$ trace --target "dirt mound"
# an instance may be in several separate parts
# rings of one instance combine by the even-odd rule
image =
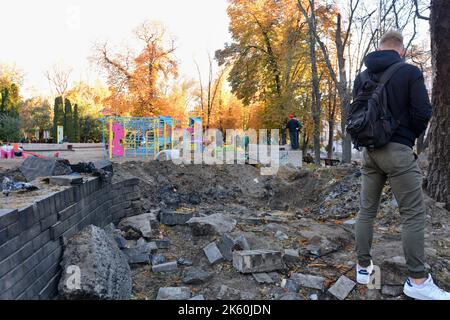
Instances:
[[[249,165],[225,165],[219,166],[197,165],[177,165],[171,162],[132,162],[114,165],[115,179],[120,179],[131,176],[139,177],[142,196],[145,210],[167,206],[176,208],[208,205],[214,205],[217,210],[223,205],[238,205],[249,209],[264,210],[281,210],[295,212],[322,202],[329,190],[344,177],[353,177],[357,169],[353,167],[345,167],[313,170],[309,169],[296,169],[288,167],[282,167],[275,176],[261,176],[259,168]]]

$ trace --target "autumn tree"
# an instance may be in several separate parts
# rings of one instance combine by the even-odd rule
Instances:
[[[26,100],[21,104],[20,108],[21,110],[20,117],[23,131],[27,134],[34,135],[36,131],[52,130],[53,127],[52,122],[52,108],[49,102],[45,98],[41,97],[33,97]]]
[[[301,113],[301,104],[298,99],[299,91],[305,90],[305,84],[304,77],[307,72],[305,60],[308,47],[301,16],[297,10],[294,2],[287,0],[275,1],[267,0],[255,1],[229,0],[228,14],[230,18],[230,30],[233,42],[229,44],[225,44],[225,48],[216,52],[216,58],[220,65],[231,66],[228,78],[233,93],[247,106],[255,104],[263,114],[258,117],[262,121],[260,125],[268,129],[274,128],[283,129],[289,113]]]
[[[167,34],[165,27],[159,23],[147,21],[136,28],[134,32],[134,37],[141,45],[141,51],[136,54],[129,48],[114,52],[106,42],[95,45],[93,61],[99,66],[106,76],[111,95],[106,101],[112,114],[142,116],[153,116],[160,113],[160,100],[164,98],[159,87],[159,81],[167,81],[171,78],[177,76],[178,65],[174,57],[175,43],[171,36]]]
[[[19,70],[13,65],[2,64],[0,67],[0,114],[4,114],[13,117],[19,117],[19,107],[21,103],[20,91],[20,87],[23,81],[23,73]]]
[[[214,71],[213,60],[208,54],[208,60],[209,64],[207,84],[204,83],[201,75],[201,71],[197,62],[196,61],[196,65],[198,73],[199,81],[199,89],[198,98],[200,105],[201,113],[204,119],[205,119],[206,129],[209,129],[211,124],[211,117],[214,107],[221,98],[221,94],[222,90],[225,71],[225,67],[218,70],[216,75]]]

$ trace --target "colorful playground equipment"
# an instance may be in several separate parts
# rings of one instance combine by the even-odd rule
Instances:
[[[201,128],[201,122],[200,118],[190,118],[190,127],[186,130],[180,129],[180,123],[167,116],[160,116],[158,117],[108,117],[101,119],[103,126],[103,136],[102,138],[105,149],[104,153],[112,159],[114,157],[127,157],[134,158],[138,157],[147,158],[153,158],[160,152],[166,150],[174,150],[177,138],[175,132],[177,128],[181,130],[183,131],[183,141],[192,141],[193,146],[201,147],[201,141],[194,140],[194,126],[199,124]]]

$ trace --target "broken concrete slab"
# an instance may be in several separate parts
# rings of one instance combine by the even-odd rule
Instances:
[[[223,259],[223,257],[215,242],[213,242],[204,247],[203,250],[210,264],[212,265],[216,263],[221,262]]]
[[[268,275],[270,274],[264,273],[253,273],[252,275],[256,281],[257,283],[262,284],[273,284],[274,282],[274,280]]]
[[[166,287],[164,288],[160,288],[157,295],[156,300],[186,300],[191,298],[192,293],[190,288],[186,287]]]
[[[282,259],[282,255],[280,251],[266,250],[249,250],[245,251],[237,251],[233,252],[233,265],[236,270],[242,273],[254,273],[267,272],[284,269],[284,265]]]
[[[137,233],[141,237],[147,238],[151,238],[153,234],[152,235],[152,230],[150,220],[154,218],[154,213],[146,213],[140,215],[129,217],[122,220],[119,224],[119,228],[125,232],[131,229]]]
[[[80,233],[70,238],[66,244],[61,265],[63,270],[59,285],[59,298],[62,299],[74,300],[85,299],[89,300],[94,299],[125,300],[130,299],[132,290],[131,270],[124,255],[120,251],[114,241],[105,231],[92,225],[87,227]],[[80,284],[80,288],[75,290],[68,285],[73,283],[73,266],[77,266],[82,276],[82,280]]]
[[[313,275],[309,275],[298,273],[294,273],[291,275],[291,279],[296,282],[302,287],[320,290],[324,291],[325,287],[325,283],[326,279],[323,277]]]
[[[45,177],[65,175],[69,175],[72,171],[68,160],[52,158],[47,158],[29,157],[25,159],[25,160],[19,168],[19,169],[27,181],[28,182],[32,181],[39,177]]]
[[[153,265],[152,267],[152,271],[156,273],[157,272],[170,272],[175,271],[178,269],[178,265],[176,261],[172,261],[174,262],[169,262],[157,265]]]
[[[350,279],[343,275],[338,280],[328,291],[328,293],[329,293],[335,297],[340,300],[344,300],[350,293],[356,285],[356,283]]]
[[[187,223],[190,219],[194,217],[194,215],[190,213],[179,213],[175,211],[168,211],[164,210],[160,212],[159,216],[159,220],[161,224],[170,226],[183,225]]]
[[[183,283],[187,284],[196,285],[202,284],[208,281],[213,278],[213,273],[208,272],[200,268],[194,267],[193,267],[186,270],[184,275],[183,282]]]
[[[195,217],[190,219],[187,223],[191,228],[194,236],[224,235],[224,233],[231,232],[235,228],[237,223],[236,220],[226,216],[222,214],[214,214],[204,217]]]

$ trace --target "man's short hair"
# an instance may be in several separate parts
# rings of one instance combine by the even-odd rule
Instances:
[[[392,29],[388,31],[381,37],[379,45],[380,47],[385,46],[399,48],[403,49],[404,47],[404,38],[402,34],[399,30]]]

